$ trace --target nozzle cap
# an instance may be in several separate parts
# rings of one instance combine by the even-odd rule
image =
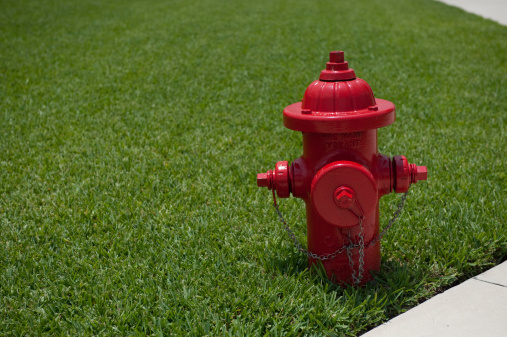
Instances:
[[[412,183],[415,183],[422,180],[427,180],[427,175],[428,175],[426,166],[418,166],[414,164],[410,164],[412,165],[411,170],[411,177]]]
[[[261,173],[257,174],[257,186],[260,187],[268,187],[268,189],[271,189],[271,182],[269,178],[269,170],[268,173]]]

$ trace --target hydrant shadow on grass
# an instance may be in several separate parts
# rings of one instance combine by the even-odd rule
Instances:
[[[297,252],[284,256],[273,254],[267,263],[280,274],[292,277],[294,282],[309,282],[320,288],[326,293],[336,293],[336,305],[355,309],[362,318],[364,325],[356,335],[360,335],[388,320],[414,307],[442,291],[438,288],[433,287],[428,275],[428,271],[424,268],[414,265],[409,262],[397,260],[383,261],[380,272],[373,274],[373,280],[360,286],[346,285],[340,285],[329,278],[324,266],[320,263],[308,267],[307,257]]]
[[[295,247],[291,247],[288,252],[286,244],[291,244],[288,237],[284,236],[276,239],[271,245],[272,249],[266,253],[265,267],[266,271],[276,271],[281,274],[295,276],[299,276],[304,273],[311,278],[315,278],[316,282],[338,287],[342,288],[354,285],[340,284],[328,276],[324,266],[321,261],[315,261],[315,263],[309,265],[307,256],[303,253],[296,250]],[[416,283],[420,282],[422,276],[422,270],[406,261],[386,260],[383,256],[382,260],[380,272],[373,272],[373,280],[366,284],[370,286],[379,284],[390,285],[394,283],[401,283],[406,286],[411,283]]]
[[[390,260],[391,261],[383,261],[380,272],[374,273],[372,281],[360,286],[355,286],[351,284],[340,284],[328,276],[322,263],[318,263],[314,264],[309,267],[307,258],[298,252],[294,252],[287,256],[275,255],[271,255],[267,262],[267,267],[277,271],[281,274],[293,276],[297,279],[304,278],[312,279],[315,285],[326,287],[328,290],[341,292],[345,289],[355,289],[366,292],[365,294],[378,295],[379,291],[385,294],[400,294],[400,290],[411,292],[410,296],[414,296],[413,292],[425,288],[426,290],[420,292],[419,302],[421,297],[426,299],[429,294],[422,281],[428,277],[423,269],[406,262]]]

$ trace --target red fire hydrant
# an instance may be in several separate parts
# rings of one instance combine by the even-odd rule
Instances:
[[[363,80],[356,77],[353,69],[349,68],[342,51],[330,52],[330,59],[318,80],[311,83],[306,90],[302,101],[287,106],[283,113],[284,126],[303,133],[303,155],[290,164],[286,161],[277,162],[275,169],[257,175],[257,185],[272,190],[276,208],[296,246],[308,255],[310,265],[321,261],[329,278],[342,285],[350,284],[361,285],[372,279],[372,272],[380,271],[380,263],[379,200],[382,196],[393,191],[397,193],[407,192],[411,184],[428,178],[426,167],[408,163],[404,156],[387,157],[377,152],[377,129],[392,124],[395,120],[395,105],[388,101],[375,98],[369,85]],[[287,226],[277,207],[275,192],[279,198],[288,198],[290,194],[306,202],[308,248],[304,249]],[[406,193],[401,200],[403,204]]]

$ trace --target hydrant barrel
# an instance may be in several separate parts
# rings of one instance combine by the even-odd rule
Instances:
[[[375,98],[371,87],[363,80],[356,77],[354,70],[349,68],[342,51],[330,52],[330,58],[319,78],[308,86],[301,101],[287,106],[283,112],[283,123],[288,128],[303,133],[303,154],[290,164],[286,161],[277,162],[275,169],[257,175],[258,187],[266,187],[282,198],[293,196],[305,200],[306,207],[309,265],[321,260],[329,278],[342,285],[351,284],[361,285],[372,279],[375,272],[380,271],[379,208],[378,201],[384,195],[392,192],[401,193],[407,191],[411,184],[427,179],[426,167],[408,163],[404,156],[388,157],[378,153],[377,129],[395,122],[395,105],[389,101]]]

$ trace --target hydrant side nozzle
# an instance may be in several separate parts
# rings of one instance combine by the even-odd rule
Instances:
[[[409,189],[410,185],[419,181],[427,179],[427,168],[424,166],[418,166],[415,164],[409,164],[407,158],[404,156],[394,156],[393,159],[394,186],[395,193],[404,193]]]
[[[261,173],[257,174],[257,187],[266,187],[270,190],[276,190],[278,197],[282,198],[286,198],[290,196],[291,188],[290,169],[287,161],[281,161],[276,163],[275,170],[270,170],[265,173]]]

